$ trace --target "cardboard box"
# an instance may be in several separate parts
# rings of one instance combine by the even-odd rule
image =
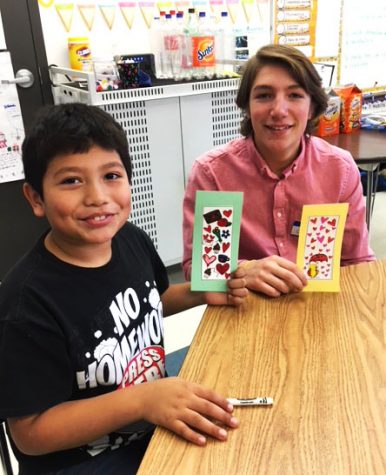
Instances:
[[[340,126],[340,115],[341,103],[340,96],[331,88],[327,93],[328,98],[328,102],[326,110],[320,118],[316,132],[319,137],[325,137],[339,134]]]
[[[338,86],[333,89],[340,97],[341,101],[340,124],[340,133],[350,133],[354,131],[360,130],[360,121],[362,109],[362,91],[354,84],[350,84],[346,86]]]

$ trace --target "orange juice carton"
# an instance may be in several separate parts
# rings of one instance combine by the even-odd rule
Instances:
[[[360,123],[362,108],[362,91],[354,84],[350,84],[345,86],[338,86],[334,88],[335,92],[340,96],[341,102],[340,125],[340,133],[349,133],[360,130]]]
[[[324,113],[320,117],[316,133],[319,137],[323,137],[335,135],[339,134],[340,122],[340,115],[341,101],[339,95],[332,89],[327,90],[328,102],[327,107]]]

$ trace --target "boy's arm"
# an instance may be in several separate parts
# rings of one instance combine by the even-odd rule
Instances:
[[[199,292],[190,290],[190,282],[170,285],[168,289],[162,294],[161,298],[164,312],[164,316],[168,316],[202,304],[221,305],[240,305],[248,294],[245,277],[246,273],[244,269],[240,267],[232,274],[232,278],[227,281],[228,289],[227,293],[213,292]]]
[[[228,432],[211,421],[217,421],[229,427],[238,427],[238,421],[231,414],[233,407],[228,401],[211,390],[197,384],[189,383],[179,378],[166,378],[149,383],[144,383],[85,400],[71,401],[59,404],[39,414],[23,417],[9,418],[8,422],[13,438],[20,451],[29,455],[40,455],[82,446],[131,423],[144,419],[152,423],[163,426],[189,441],[199,445],[205,445],[206,439],[205,434],[224,441]]]

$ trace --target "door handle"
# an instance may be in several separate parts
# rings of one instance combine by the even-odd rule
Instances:
[[[2,84],[15,84],[19,86],[24,88],[28,88],[32,86],[34,82],[34,77],[32,72],[26,69],[21,69],[16,73],[15,78],[11,79],[6,79],[0,80],[1,85]]]

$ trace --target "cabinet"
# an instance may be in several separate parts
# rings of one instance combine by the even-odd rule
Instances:
[[[74,102],[81,102],[99,106],[109,113],[122,125],[128,137],[130,154],[133,162],[132,199],[132,212],[130,220],[147,232],[153,241],[165,265],[172,265],[182,261],[182,206],[185,183],[194,160],[201,154],[210,149],[239,136],[239,129],[241,114],[235,103],[239,79],[226,79],[186,83],[177,83],[169,85],[116,91],[96,92],[94,75],[90,73],[82,73],[63,68],[51,67],[55,103]],[[60,82],[64,74],[68,76],[80,76],[88,83],[86,88]]]

